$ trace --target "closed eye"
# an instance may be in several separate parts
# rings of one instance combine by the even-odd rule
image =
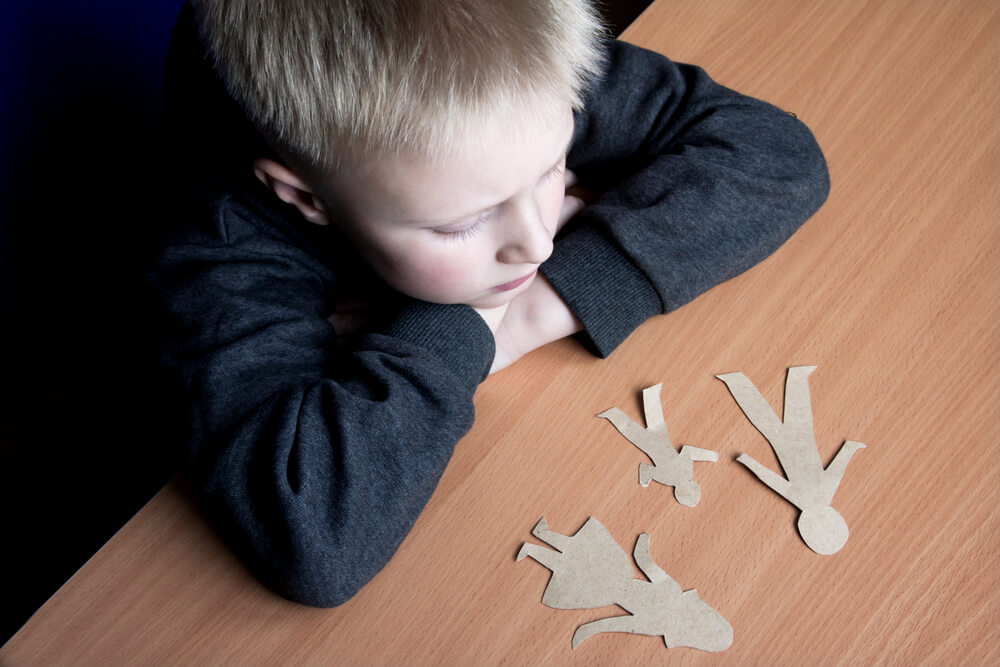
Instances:
[[[473,237],[482,227],[489,215],[489,211],[480,213],[469,225],[456,229],[431,229],[432,232],[444,240],[451,241],[464,241]]]
[[[550,181],[563,175],[565,168],[565,156],[540,178],[540,183],[544,183]]]
[[[430,229],[437,236],[448,241],[465,241],[476,235],[487,221],[494,209],[489,209],[478,214],[472,222],[462,227],[455,229]],[[557,163],[540,177],[538,185],[543,185],[564,175],[566,163],[566,153]]]

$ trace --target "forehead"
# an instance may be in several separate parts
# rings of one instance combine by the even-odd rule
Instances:
[[[536,112],[515,118],[495,117],[467,134],[454,151],[437,156],[408,153],[381,156],[354,161],[355,168],[345,170],[332,178],[337,198],[348,204],[349,208],[367,218],[419,223],[443,222],[460,218],[499,204],[536,183],[538,179],[560,160],[567,148],[573,132],[573,116],[570,104],[551,105]]]

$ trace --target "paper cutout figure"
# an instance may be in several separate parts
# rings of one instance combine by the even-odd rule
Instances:
[[[814,552],[826,555],[838,552],[848,540],[849,532],[845,519],[830,505],[850,459],[856,451],[865,447],[862,443],[846,440],[825,470],[820,459],[815,439],[810,397],[807,378],[816,366],[803,366],[788,368],[784,397],[784,420],[777,417],[761,394],[743,373],[731,373],[716,376],[724,382],[745,415],[771,445],[787,478],[781,477],[746,454],[738,455],[737,460],[748,468],[765,484],[798,508],[801,512],[797,524],[801,537]]]
[[[596,416],[608,419],[623,436],[649,456],[654,465],[643,463],[639,465],[639,482],[644,488],[653,480],[674,488],[675,499],[682,505],[693,507],[699,502],[701,493],[699,485],[693,481],[693,461],[717,461],[717,452],[687,445],[678,452],[671,443],[664,420],[660,396],[662,383],[643,390],[643,404],[646,428],[642,427],[618,408],[612,408]]]
[[[662,635],[667,648],[686,646],[712,652],[723,651],[732,644],[733,628],[719,613],[700,599],[695,588],[682,592],[680,586],[655,564],[649,554],[649,534],[639,535],[633,554],[636,564],[650,581],[635,579],[628,557],[598,520],[592,517],[571,537],[549,530],[543,516],[532,531],[533,535],[557,550],[552,550],[536,544],[524,543],[517,556],[518,562],[528,555],[553,572],[542,598],[543,604],[556,609],[595,608],[615,604],[629,611],[628,615],[608,617],[581,625],[572,637],[572,649],[590,636],[604,632],[622,632],[655,636]]]

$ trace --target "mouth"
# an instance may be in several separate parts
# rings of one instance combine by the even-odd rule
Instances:
[[[506,292],[517,288],[529,281],[536,275],[537,269],[530,273],[513,281],[493,287],[493,291],[498,292]]]

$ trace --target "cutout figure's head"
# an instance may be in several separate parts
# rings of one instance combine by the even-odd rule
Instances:
[[[674,486],[674,491],[675,499],[684,506],[693,507],[699,502],[701,494],[700,488],[698,484],[692,480],[690,480]]]
[[[680,611],[670,629],[664,636],[665,645],[669,648],[681,646],[691,647],[710,652],[721,652],[730,647],[733,641],[733,629],[727,620],[717,611],[700,599],[695,588],[681,593]]]
[[[821,506],[802,511],[797,522],[799,533],[807,545],[815,552],[824,555],[836,553],[845,545],[849,535],[849,530],[846,522],[840,514],[830,506]]]

